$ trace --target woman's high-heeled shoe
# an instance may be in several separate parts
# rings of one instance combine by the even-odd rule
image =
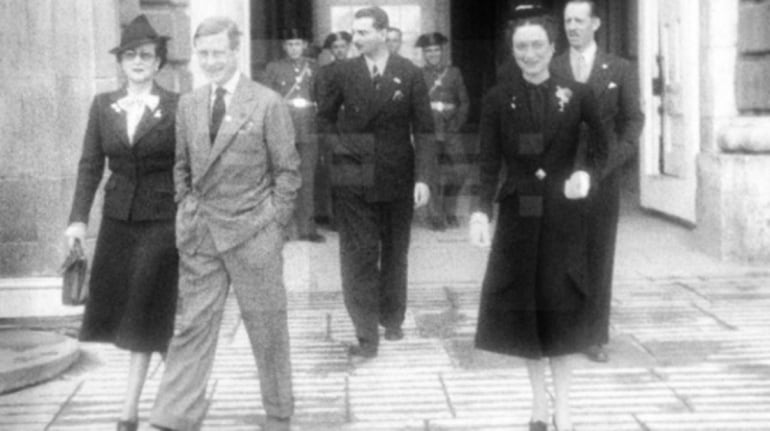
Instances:
[[[533,421],[535,422],[530,421],[529,424],[529,431],[547,431],[547,425],[545,422],[539,421]]]
[[[120,420],[117,425],[117,431],[137,431],[138,427],[138,421]]]

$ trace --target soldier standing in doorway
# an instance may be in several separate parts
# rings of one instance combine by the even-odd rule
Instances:
[[[429,94],[435,127],[439,180],[429,207],[429,224],[433,230],[442,230],[460,225],[456,213],[458,197],[466,177],[468,165],[466,159],[468,152],[459,131],[467,120],[469,108],[469,100],[466,88],[459,68],[447,64],[444,48],[449,39],[439,32],[420,35],[415,45],[422,49],[425,65],[422,70]]]
[[[309,34],[301,28],[286,28],[281,33],[285,55],[283,59],[269,63],[266,69],[266,84],[281,94],[289,108],[296,133],[296,145],[301,158],[301,167],[302,185],[299,191],[294,219],[299,240],[314,242],[324,242],[325,238],[317,232],[315,223],[314,192],[314,178],[319,155],[315,122],[316,106],[314,98],[314,80],[316,76],[317,66],[315,61],[302,55],[308,49]]]

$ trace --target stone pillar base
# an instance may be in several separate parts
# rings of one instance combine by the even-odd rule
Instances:
[[[770,187],[768,187],[768,172],[770,172],[770,154],[755,154],[701,153],[698,157],[698,188],[697,206],[698,222],[696,230],[696,238],[703,250],[724,260],[747,262],[770,262]]]

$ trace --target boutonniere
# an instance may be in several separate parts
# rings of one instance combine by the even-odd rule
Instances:
[[[394,77],[393,80],[393,82],[400,85],[402,82],[400,78],[398,77]]]
[[[601,66],[601,68],[605,70],[608,69],[608,64],[604,63]]]
[[[510,105],[511,109],[514,110],[515,110],[517,106],[516,103],[516,96],[512,96],[511,98]]]
[[[230,122],[232,121],[232,117],[229,115],[224,115],[226,116],[222,119],[226,122]]]
[[[608,86],[608,89],[612,89],[617,88],[617,84],[614,82],[610,82]]]
[[[394,93],[392,100],[395,101],[399,101],[403,99],[404,98],[404,94],[400,91],[402,90],[396,90]]]
[[[559,112],[564,112],[565,108],[570,101],[572,97],[573,93],[571,89],[565,87],[557,86],[556,95],[558,102],[559,108]]]
[[[157,119],[160,119],[162,116],[163,115],[161,109],[159,109],[155,111],[153,117]]]
[[[113,102],[110,106],[111,109],[117,113],[120,114],[122,111],[121,107],[119,106],[117,102]]]

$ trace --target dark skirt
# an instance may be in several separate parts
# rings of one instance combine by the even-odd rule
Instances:
[[[579,352],[593,344],[597,337],[590,329],[590,294],[583,283],[579,282],[584,274],[585,238],[580,231],[584,222],[579,202],[545,202],[543,217],[520,217],[516,195],[501,201],[498,220],[483,284],[475,341],[476,348],[489,351],[532,359],[558,356]]]
[[[179,258],[175,245],[174,220],[150,221],[123,221],[104,217],[100,227],[90,275],[90,295],[86,307],[79,338],[83,341],[112,342],[119,348],[137,352],[165,352],[172,334],[176,306]]]

